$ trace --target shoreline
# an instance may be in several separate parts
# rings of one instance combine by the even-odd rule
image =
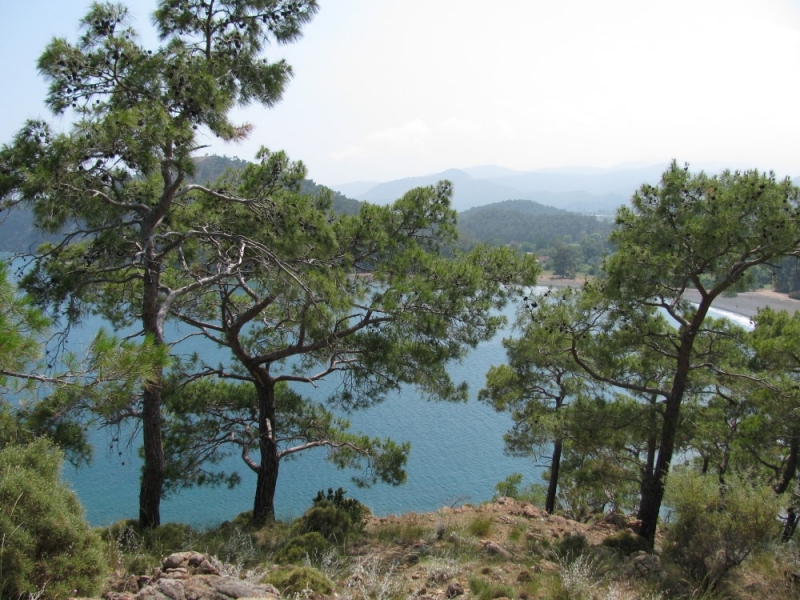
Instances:
[[[792,315],[800,310],[800,301],[789,298],[787,294],[778,293],[770,290],[760,290],[739,293],[734,297],[719,297],[711,304],[714,308],[750,318],[756,315],[759,309],[770,307],[777,312],[783,310]],[[586,278],[573,279],[555,278],[551,276],[544,276],[537,281],[537,285],[547,287],[579,287],[585,282]],[[686,290],[685,297],[691,302],[698,302],[699,294],[694,290]]]

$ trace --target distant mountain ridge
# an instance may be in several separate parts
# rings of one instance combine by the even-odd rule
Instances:
[[[476,207],[512,199],[528,200],[569,211],[588,213],[611,213],[619,206],[627,203],[635,191],[644,183],[657,184],[667,165],[654,165],[605,169],[585,167],[571,167],[556,169],[546,169],[526,172],[493,165],[482,165],[465,169],[450,169],[436,173],[375,184],[368,188],[370,182],[361,182],[331,186],[337,190],[359,200],[380,204],[386,204],[398,198],[414,187],[431,185],[443,179],[451,180],[454,187],[453,208],[460,212]]]
[[[644,184],[657,185],[669,164],[628,164],[610,168],[603,168],[578,166],[521,171],[495,165],[482,165],[461,169],[450,169],[436,173],[378,183],[365,181],[328,186],[352,198],[379,204],[386,204],[398,198],[414,187],[431,185],[443,179],[450,179],[454,184],[453,206],[459,213],[476,207],[513,199],[523,199],[573,212],[595,214],[613,214],[619,206],[627,204],[635,192]],[[709,169],[693,168],[711,173],[720,173],[723,169],[713,164]],[[800,177],[794,177],[793,184],[800,185]]]

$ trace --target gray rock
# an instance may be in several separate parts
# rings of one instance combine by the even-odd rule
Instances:
[[[446,594],[448,598],[453,598],[460,595],[464,595],[464,589],[462,585],[457,582],[453,582],[448,586]]]

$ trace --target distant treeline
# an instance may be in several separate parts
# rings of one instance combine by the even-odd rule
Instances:
[[[575,213],[527,200],[508,200],[470,209],[459,214],[458,226],[462,248],[467,250],[482,242],[496,246],[511,245],[524,252],[532,252],[550,259],[556,258],[556,264],[546,260],[545,267],[568,273],[575,270],[592,273],[597,269],[603,256],[611,251],[607,241],[614,222],[604,218]],[[22,210],[9,212],[0,226],[0,252],[25,252],[48,240],[47,236],[34,228],[32,215]],[[800,261],[795,257],[787,257],[754,273],[754,287],[771,283],[776,291],[800,296]],[[203,183],[216,181],[227,169],[243,169],[248,163],[243,159],[212,155],[198,158],[194,180]],[[362,203],[319,185],[312,180],[304,180],[301,191],[308,194],[330,193],[336,214],[357,214]]]
[[[465,239],[494,244],[515,244],[528,251],[538,251],[556,246],[562,243],[580,243],[584,238],[598,234],[603,240],[607,238],[613,226],[611,221],[593,216],[579,214],[547,206],[528,200],[510,200],[502,202],[478,207],[459,213],[459,228]]]

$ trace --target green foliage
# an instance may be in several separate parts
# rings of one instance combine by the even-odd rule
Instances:
[[[36,66],[49,85],[46,103],[53,113],[71,123],[62,134],[42,120],[29,121],[0,153],[0,206],[7,210],[21,205],[32,211],[37,229],[60,236],[36,249],[34,266],[26,273],[21,286],[40,304],[62,314],[71,325],[87,314],[101,314],[119,328],[135,325],[154,347],[166,346],[164,321],[173,306],[195,296],[211,283],[233,275],[230,270],[204,270],[214,254],[198,252],[203,240],[210,245],[250,231],[249,225],[240,221],[238,230],[222,230],[207,205],[222,205],[221,212],[235,202],[222,188],[212,189],[192,182],[199,132],[229,141],[245,138],[250,128],[230,121],[231,108],[252,103],[270,106],[280,98],[291,71],[286,61],[269,62],[261,56],[268,43],[294,41],[318,9],[316,1],[204,0],[188,3],[178,0],[161,1],[152,20],[162,44],[154,49],[143,46],[124,5],[94,2],[81,22],[79,39],[74,43],[60,37],[49,42]],[[149,433],[161,430],[162,404],[159,385],[165,366],[158,366],[149,381],[140,381],[140,394],[129,394],[128,406],[91,406],[106,423],[134,415],[144,421],[143,452],[144,466],[140,496],[140,518],[147,526],[158,526],[164,478],[161,437]],[[295,168],[290,176],[303,175]]]
[[[552,295],[554,308],[536,298],[528,304],[529,318],[522,322],[523,341],[515,342],[521,348],[529,337],[532,357],[560,348],[572,368],[602,385],[619,391],[614,401],[584,403],[590,410],[567,411],[550,426],[568,440],[565,471],[575,466],[584,474],[604,475],[607,466],[626,465],[616,471],[613,502],[625,501],[638,486],[642,536],[653,544],[666,480],[673,457],[689,444],[696,421],[684,418],[689,403],[700,407],[712,393],[737,406],[746,386],[731,381],[756,381],[748,363],[744,331],[724,321],[707,318],[713,300],[728,291],[748,287],[754,272],[780,257],[796,253],[800,230],[800,191],[790,182],[757,171],[725,172],[717,176],[693,174],[673,163],[656,186],[644,185],[633,197],[631,205],[620,207],[610,240],[617,250],[604,260],[604,274],[578,291]],[[545,421],[540,418],[521,429],[539,434],[530,447],[542,442]],[[730,456],[718,434],[713,444],[718,457]],[[700,297],[696,305],[687,301],[684,292],[694,287]],[[573,487],[580,497],[583,486]],[[568,496],[562,484],[561,498]]]
[[[790,297],[794,297],[800,293],[800,260],[795,256],[787,256],[776,262],[772,270],[773,278],[773,287],[776,292],[787,293]]]
[[[557,556],[568,562],[574,561],[588,549],[588,543],[586,537],[582,534],[570,534],[565,537],[560,539],[555,545],[554,550]]]
[[[594,236],[600,238],[599,246],[605,246],[604,241],[611,231],[612,223],[589,216],[565,211],[526,200],[510,200],[473,208],[460,213],[458,227],[464,238],[475,240],[480,243],[495,243],[496,245],[527,244],[534,250],[538,252],[554,246],[559,242],[568,238],[577,243]],[[597,257],[583,256],[590,260]]]
[[[714,589],[730,570],[742,563],[750,554],[777,539],[779,529],[776,517],[780,509],[779,500],[770,487],[761,484],[745,474],[728,476],[725,484],[721,486],[716,478],[691,471],[683,472],[671,473],[668,483],[666,502],[676,512],[667,529],[663,547],[664,555],[676,563],[704,590]]]
[[[625,556],[628,556],[640,551],[650,551],[649,544],[643,538],[628,531],[622,531],[618,533],[604,538],[602,542],[603,546],[614,550]]]
[[[217,343],[230,347],[238,364],[232,368],[237,378],[253,384],[250,406],[230,406],[225,393],[206,395],[207,403],[173,415],[201,432],[199,444],[189,451],[204,457],[230,443],[247,458],[258,446],[261,462],[247,466],[266,475],[285,457],[312,447],[326,447],[329,460],[338,467],[361,469],[355,484],[403,483],[409,445],[349,432],[347,419],[336,417],[329,408],[360,409],[377,403],[402,385],[413,385],[431,399],[466,400],[466,385],[452,381],[447,364],[462,357],[477,343],[492,336],[505,319],[492,311],[520,292],[520,286],[534,282],[538,269],[534,261],[505,249],[477,248],[471,252],[443,256],[441,251],[454,249],[455,213],[450,207],[451,185],[447,182],[410,191],[390,206],[361,205],[359,215],[332,217],[329,198],[300,195],[295,188],[305,171],[302,166],[264,148],[259,161],[222,182],[247,201],[216,212],[211,204],[205,212],[218,218],[216,226],[231,231],[245,226],[255,242],[243,267],[237,258],[217,257],[242,273],[240,280],[219,280],[216,292],[194,302],[175,304],[172,312]],[[341,378],[335,394],[322,403],[286,391],[286,382],[309,384],[333,376]],[[274,514],[274,491],[261,487],[253,517],[262,521]],[[280,426],[265,437],[263,426],[276,423]],[[226,371],[209,366],[207,371],[227,378]],[[236,243],[224,256],[238,257]],[[213,244],[203,251],[220,256]],[[216,436],[217,427],[228,430],[225,436]],[[172,462],[193,464],[191,458]]]
[[[561,277],[574,278],[581,260],[581,254],[580,247],[575,244],[562,244],[556,247],[551,258],[554,274]]]
[[[492,528],[494,521],[491,516],[477,516],[471,519],[467,525],[467,530],[469,534],[478,537],[484,537],[488,535]]]
[[[334,543],[343,543],[357,532],[356,528],[347,512],[339,509],[332,505],[321,505],[310,508],[298,521],[297,525],[298,531],[303,533],[316,532],[320,534],[326,539]]]
[[[524,476],[519,473],[513,473],[500,482],[495,485],[495,497],[510,497],[516,499],[520,499],[521,492],[520,491],[520,485]]]
[[[323,573],[312,567],[303,566],[301,567],[295,567],[289,570],[278,570],[270,573],[266,581],[276,587],[280,592],[282,596],[291,596],[303,594],[310,592],[327,596],[333,592],[333,584]]]
[[[69,461],[76,465],[90,460],[92,450],[85,436],[85,428],[90,413],[96,410],[110,417],[122,404],[126,404],[134,390],[152,379],[152,373],[166,363],[168,353],[162,348],[156,348],[149,338],[141,344],[121,340],[101,329],[83,352],[74,354],[47,342],[53,340],[50,322],[33,304],[30,298],[19,293],[7,278],[7,266],[0,262],[0,419],[4,425],[0,430],[0,447],[8,443],[24,443],[38,436],[47,436],[64,450]],[[7,394],[17,395],[13,405],[3,398]]]
[[[469,588],[473,595],[480,600],[492,600],[498,598],[511,598],[515,597],[514,588],[509,585],[495,582],[491,582],[476,576],[469,577]]]
[[[327,505],[331,505],[347,514],[356,530],[363,530],[366,524],[366,519],[371,513],[370,508],[354,498],[345,498],[346,491],[341,487],[334,491],[332,488],[328,488],[327,494],[320,490],[313,500],[313,506],[318,507],[323,507]]]
[[[306,560],[310,560],[313,563],[319,562],[325,553],[333,547],[333,544],[319,532],[315,531],[310,531],[299,535],[295,535],[288,539],[275,555],[275,559],[279,562],[283,563],[298,564]]]
[[[42,598],[64,598],[68,596],[91,596],[98,593],[101,580],[107,573],[105,545],[83,519],[83,510],[74,494],[59,478],[63,455],[45,440],[39,439],[25,445],[9,445],[0,450],[0,595],[4,598],[17,598],[40,593]]]

